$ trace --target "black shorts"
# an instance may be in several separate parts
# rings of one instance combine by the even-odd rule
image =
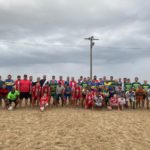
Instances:
[[[30,96],[29,92],[20,92],[20,99],[26,98],[25,99],[31,98],[30,97]]]

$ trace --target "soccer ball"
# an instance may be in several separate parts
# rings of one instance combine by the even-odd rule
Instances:
[[[44,110],[44,107],[40,107],[40,109],[43,113]]]
[[[9,111],[13,110],[13,106],[9,106],[8,110],[11,110]]]

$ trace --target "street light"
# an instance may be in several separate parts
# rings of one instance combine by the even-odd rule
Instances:
[[[88,38],[84,38],[85,40],[89,40],[90,42],[90,77],[92,81],[92,64],[93,66],[92,62],[93,64],[92,59],[93,59],[92,56],[92,49],[95,43],[92,41],[96,40],[100,40],[99,39],[95,39],[94,36],[92,36]]]

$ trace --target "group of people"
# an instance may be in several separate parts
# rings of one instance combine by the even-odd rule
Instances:
[[[10,110],[14,109],[18,107],[22,107],[22,101],[25,100],[25,107],[29,107],[29,106],[33,107],[38,106],[42,112],[49,106],[55,106],[62,105],[60,106],[69,105],[76,107],[81,107],[86,109],[101,108],[103,107],[109,110],[116,108],[119,110],[128,109],[146,108],[149,109],[150,93],[150,85],[145,81],[142,83],[140,83],[138,77],[135,77],[135,81],[131,83],[130,79],[126,78],[120,79],[115,80],[112,75],[108,80],[105,75],[103,78],[98,78],[95,75],[93,78],[80,76],[80,78],[76,81],[74,77],[67,77],[65,81],[61,75],[57,81],[54,75],[49,81],[46,76],[47,75],[43,75],[43,78],[38,77],[35,83],[32,76],[24,75],[22,79],[20,75],[18,75],[16,80],[13,80],[11,75],[8,75],[8,77],[6,80],[2,80],[2,78],[0,75],[0,105],[2,108],[2,102],[4,102],[4,108]]]

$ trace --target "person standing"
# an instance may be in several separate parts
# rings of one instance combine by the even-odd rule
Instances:
[[[13,86],[14,86],[14,81],[12,80],[12,76],[10,75],[8,75],[8,77],[5,81],[6,88],[10,91],[11,91]]]
[[[20,81],[20,107],[22,105],[22,101],[25,97],[25,107],[27,107],[28,99],[30,98],[31,88],[31,84],[30,79],[29,81],[27,75],[24,75],[24,79]]]

